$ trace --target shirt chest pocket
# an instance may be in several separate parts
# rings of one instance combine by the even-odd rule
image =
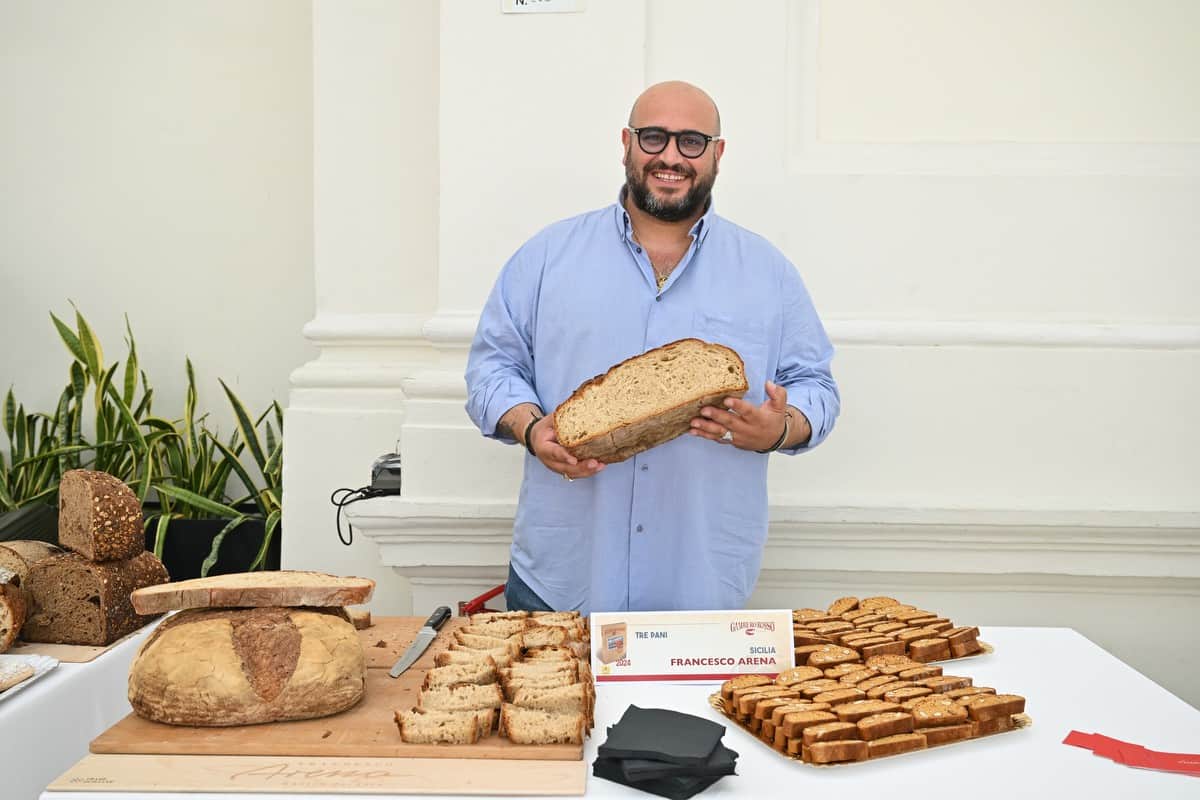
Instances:
[[[766,328],[762,319],[737,318],[727,313],[698,310],[694,313],[693,326],[697,336],[706,341],[727,346],[738,353],[745,365],[749,390],[744,399],[757,404],[765,399],[764,384],[768,374]]]

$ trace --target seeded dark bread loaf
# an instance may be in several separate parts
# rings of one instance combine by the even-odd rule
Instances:
[[[617,364],[604,374],[587,380],[553,412],[558,442],[579,459],[594,458],[606,463],[619,462],[686,433],[702,407],[717,404],[726,397],[742,397],[748,390],[744,364],[738,353],[727,347],[689,338],[670,343]]]
[[[142,645],[129,671],[128,699],[138,716],[168,724],[217,727],[314,718],[330,715],[354,706],[364,697],[366,671],[362,648],[355,629],[339,608],[270,608],[200,609],[182,611],[163,622]]]
[[[137,496],[129,487],[117,478],[104,472],[88,470],[72,470],[63,474],[59,489],[59,543],[64,547],[80,554],[92,561],[129,560],[145,550],[142,508]]]
[[[30,569],[38,560],[65,552],[60,548],[47,542],[35,540],[15,540],[2,543],[0,547],[0,569],[8,569],[16,573],[22,585],[27,580]]]
[[[66,553],[41,560],[34,565],[25,586],[31,604],[22,637],[26,641],[105,646],[148,623],[156,615],[138,615],[130,602],[130,593],[142,587],[165,583],[170,579],[161,562],[151,553],[143,552],[135,558],[119,561],[93,562],[76,553]]]
[[[0,568],[0,653],[6,652],[12,645],[18,636],[24,623],[26,615],[26,605],[25,596],[19,585],[20,579],[16,573],[8,569]]]

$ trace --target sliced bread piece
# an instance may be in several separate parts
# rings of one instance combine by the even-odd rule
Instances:
[[[451,686],[439,687],[423,690],[418,696],[418,707],[422,709],[431,709],[453,711],[475,710],[500,707],[503,702],[503,697],[500,686],[496,684],[477,685],[473,684],[462,684]]]
[[[501,707],[500,718],[500,732],[512,741],[519,744],[548,744],[559,743],[582,744],[586,731],[586,722],[583,714],[578,712],[569,714],[555,713],[539,710],[519,707],[512,704],[505,704]]]
[[[460,664],[431,668],[426,672],[422,687],[426,689],[457,684],[487,684],[496,682],[497,675],[494,663],[490,665],[484,662],[477,662],[470,664]]]
[[[372,595],[375,583],[370,579],[354,577],[341,577],[323,573],[306,571],[269,571],[231,574],[182,581],[138,590],[133,595],[133,605],[139,614],[155,614],[173,610],[210,607],[250,607],[341,606],[365,603]]]
[[[474,744],[480,737],[480,723],[475,712],[465,711],[434,711],[423,713],[419,710],[415,709],[411,711],[396,711],[394,715],[402,740],[411,743],[421,743]]]

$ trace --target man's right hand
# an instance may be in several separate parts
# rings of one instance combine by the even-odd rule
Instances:
[[[568,480],[591,477],[604,469],[605,464],[595,459],[580,461],[573,456],[557,441],[556,432],[552,415],[547,415],[534,424],[529,433],[532,450],[539,460],[550,470],[564,476]]]

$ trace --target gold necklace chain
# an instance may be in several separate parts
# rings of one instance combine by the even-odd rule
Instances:
[[[631,218],[629,222],[630,228],[634,238],[646,253],[647,259],[650,263],[656,279],[657,287],[660,293],[674,269],[674,265],[667,269],[665,273],[661,272],[654,264],[650,256],[650,252],[644,243],[642,243]]]

